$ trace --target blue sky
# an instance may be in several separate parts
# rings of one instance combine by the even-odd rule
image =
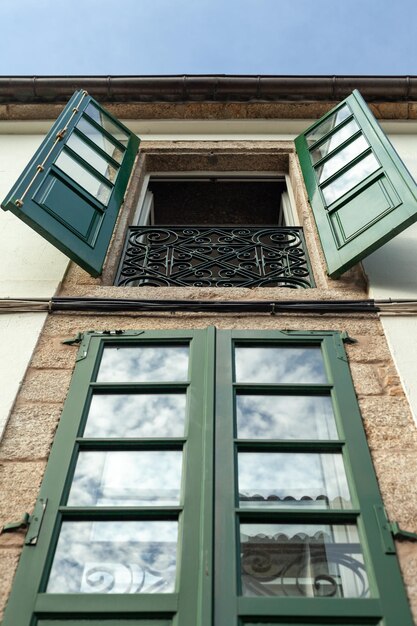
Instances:
[[[417,0],[221,0],[65,0],[0,0],[0,75],[179,74],[214,73],[237,74],[417,74]]]

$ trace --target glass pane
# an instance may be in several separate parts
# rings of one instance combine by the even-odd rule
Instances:
[[[359,130],[359,127],[356,121],[353,119],[333,134],[319,146],[315,148],[311,151],[311,157],[314,164],[331,152]]]
[[[129,139],[129,135],[124,131],[115,123],[103,112],[96,107],[91,103],[86,107],[86,113],[95,121],[99,124],[109,133],[115,137],[118,141],[124,145],[127,145]]]
[[[322,189],[327,206],[331,204],[362,181],[368,176],[380,167],[378,162],[373,154],[366,155],[367,156],[338,178]]]
[[[322,138],[351,114],[349,109],[347,105],[343,105],[343,106],[331,115],[325,120],[310,132],[306,134],[306,139],[309,146],[320,140]]]
[[[102,204],[107,205],[111,192],[111,188],[109,187],[84,168],[80,163],[75,160],[67,153],[64,150],[59,156],[55,163],[65,173],[93,196],[99,200]]]
[[[124,151],[118,147],[111,141],[107,137],[88,121],[85,117],[81,117],[76,126],[77,128],[93,142],[108,154],[114,159],[120,163],[123,159]]]
[[[162,522],[158,521],[76,521],[63,523],[61,529],[46,591],[52,593],[166,593],[174,591],[175,582],[178,523],[171,521]]]
[[[351,143],[333,156],[329,158],[326,162],[317,168],[316,173],[319,183],[323,182],[328,178],[354,159],[367,149],[369,145],[365,138],[361,135]]]
[[[247,596],[256,596],[365,598],[370,596],[368,580],[364,565],[363,554],[356,526],[352,524],[340,525],[316,524],[240,524],[242,593]]]
[[[255,453],[238,453],[238,460],[239,506],[244,507],[279,507],[283,508],[296,507],[319,509],[344,509],[351,508],[351,504],[348,486],[343,461],[341,454],[298,453]]]
[[[166,347],[159,345],[149,346],[121,347],[106,347],[103,352],[97,379],[100,382],[149,382],[172,381],[186,381],[188,374],[188,357],[189,351],[188,346],[174,346]]]
[[[185,424],[186,398],[185,394],[96,394],[92,398],[84,434],[85,437],[96,438],[114,437],[119,438],[159,438],[180,437],[184,436]]]
[[[327,382],[321,351],[319,347],[236,347],[235,352],[236,382],[289,384],[293,383],[308,384]]]
[[[337,439],[338,437],[330,396],[297,396],[237,395],[236,400],[237,436],[244,439],[306,439],[317,440]]]
[[[114,182],[118,171],[112,166],[100,155],[77,135],[73,133],[67,143],[67,145],[100,173],[106,177],[112,182]]]
[[[178,451],[88,451],[80,453],[78,459],[68,500],[68,505],[75,506],[160,506],[179,505],[180,499],[182,452]]]

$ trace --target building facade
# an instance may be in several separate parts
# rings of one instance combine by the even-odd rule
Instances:
[[[3,625],[111,624],[228,626],[232,624],[412,624],[416,614],[416,543],[400,529],[415,533],[417,387],[413,377],[417,289],[414,268],[416,203],[417,78],[356,78],[214,77],[3,79],[0,83],[0,181],[3,203],[1,302],[2,389],[0,403],[4,432],[0,447],[1,525],[17,524],[1,534]],[[355,88],[359,89],[391,141],[386,140]]]

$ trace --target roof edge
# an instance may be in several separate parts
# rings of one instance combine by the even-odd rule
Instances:
[[[280,76],[258,75],[169,75],[165,76],[0,76],[0,103],[57,103],[67,101],[76,89],[84,89],[102,102],[171,102],[204,101],[218,102],[233,101],[237,102],[264,101],[338,101],[348,96],[354,89],[358,89],[368,102],[383,101],[417,101],[417,76]]]

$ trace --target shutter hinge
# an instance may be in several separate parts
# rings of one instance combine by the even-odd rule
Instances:
[[[385,509],[382,505],[377,505],[379,506],[374,506],[374,509],[380,533],[383,549],[386,554],[395,554],[396,552],[395,545],[390,523],[387,516]]]
[[[0,532],[0,534],[13,532],[19,530],[23,529],[27,529],[29,525],[31,517],[29,513],[25,512],[22,517],[19,521],[11,522],[4,525]]]
[[[410,532],[402,530],[397,522],[390,522],[383,506],[374,506],[375,511],[383,545],[386,554],[393,554],[396,552],[394,540],[401,541],[408,541],[417,542],[417,533]]]
[[[62,344],[70,346],[80,344],[79,351],[76,360],[78,362],[86,358],[88,353],[89,346],[92,335],[96,333],[96,331],[90,330],[92,331],[80,332],[75,336],[67,339],[61,342]]]
[[[358,340],[354,338],[350,337],[347,331],[343,331],[342,333],[341,331],[341,338],[343,342],[344,343],[349,344],[353,344],[358,343]]]
[[[76,344],[81,343],[81,342],[83,338],[83,333],[79,332],[75,337],[72,337],[62,341],[61,343],[64,345],[69,345],[71,346]]]
[[[76,362],[83,360],[87,357],[90,343],[92,336],[121,336],[127,333],[133,336],[138,336],[144,334],[145,331],[139,331],[135,332],[122,330],[111,330],[97,331],[91,330],[83,333],[79,332],[76,336],[63,341],[62,340],[62,344],[71,345],[80,344],[78,355],[76,359]]]
[[[47,498],[39,498],[36,503],[32,515],[29,515],[27,512],[23,515],[21,520],[7,524],[2,528],[1,533],[14,532],[23,529],[28,529],[25,540],[25,545],[30,545],[32,546],[37,544],[38,537],[42,523],[47,504]]]
[[[413,542],[417,542],[417,533],[406,531],[400,528],[399,524],[396,522],[390,522],[389,524],[393,537],[398,540],[401,541],[407,540]]]

